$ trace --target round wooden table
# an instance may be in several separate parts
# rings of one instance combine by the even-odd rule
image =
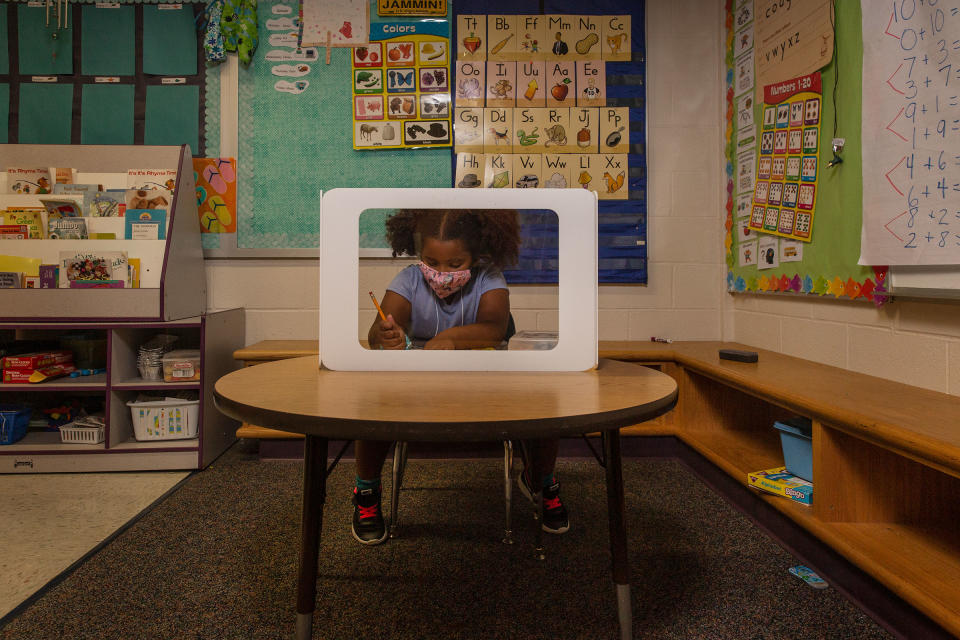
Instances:
[[[304,489],[297,603],[297,639],[310,639],[315,605],[319,545],[326,480],[329,439],[441,442],[448,441],[486,441],[571,436],[598,431],[603,433],[612,569],[618,604],[621,638],[631,638],[632,632],[619,429],[656,417],[672,409],[677,399],[677,382],[659,371],[629,363],[601,359],[597,369],[583,372],[357,372],[321,370],[316,355],[266,363],[232,372],[216,382],[214,394],[216,405],[225,414],[248,423],[272,426],[305,435]]]

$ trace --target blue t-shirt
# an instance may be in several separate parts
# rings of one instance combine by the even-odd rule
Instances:
[[[472,270],[472,277],[465,287],[444,299],[438,298],[424,279],[418,265],[409,265],[398,274],[386,289],[400,295],[411,303],[411,319],[408,333],[413,340],[424,341],[430,340],[440,332],[453,327],[475,323],[480,299],[485,292],[496,289],[508,289],[507,284],[500,271],[490,268],[481,268]]]

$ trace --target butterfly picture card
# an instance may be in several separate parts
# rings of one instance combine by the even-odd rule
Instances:
[[[386,72],[387,82],[386,86],[388,93],[415,93],[417,84],[417,69],[404,67],[406,68],[391,69]]]

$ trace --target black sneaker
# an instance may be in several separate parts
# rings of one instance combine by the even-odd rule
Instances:
[[[563,534],[569,530],[569,520],[567,511],[559,496],[559,482],[556,481],[542,491],[543,516],[541,527],[543,531],[554,534]],[[521,493],[533,503],[533,493],[527,483],[526,472],[520,474],[518,482]]]
[[[355,486],[353,499],[354,509],[352,525],[352,533],[355,539],[362,544],[369,545],[382,544],[387,538],[387,532],[382,514],[381,503],[381,491],[377,489],[368,489],[358,490]]]

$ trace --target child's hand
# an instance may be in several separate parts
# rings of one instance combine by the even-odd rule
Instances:
[[[456,349],[454,341],[448,338],[436,337],[428,341],[424,346],[424,350],[452,350]]]
[[[378,326],[378,333],[379,343],[382,349],[388,349],[401,350],[406,348],[406,340],[404,331],[395,321],[392,315],[388,315],[386,320],[381,320]]]

